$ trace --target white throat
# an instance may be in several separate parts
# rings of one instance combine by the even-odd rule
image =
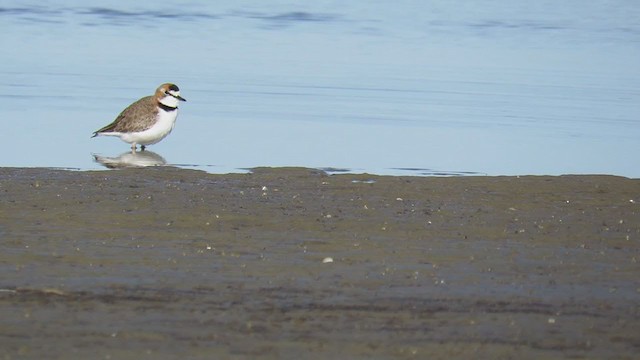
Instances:
[[[159,102],[167,107],[176,108],[178,107],[179,101],[178,99],[172,96],[167,95],[160,99]]]

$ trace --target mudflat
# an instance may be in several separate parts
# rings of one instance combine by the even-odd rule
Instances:
[[[402,177],[344,174],[330,176],[320,171],[300,168],[258,168],[247,174],[216,175],[194,170],[161,167],[88,172],[45,169],[0,168],[0,359],[82,358],[103,359],[181,358],[381,359],[386,358],[637,358],[640,348],[640,180],[610,176],[436,177]]]

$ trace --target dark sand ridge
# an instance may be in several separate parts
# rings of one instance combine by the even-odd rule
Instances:
[[[488,358],[635,358],[640,350],[640,180],[608,176],[420,178],[361,175],[332,175],[308,169],[257,169],[251,174],[214,175],[196,171],[165,167],[112,171],[82,172],[42,169],[0,169],[0,317],[0,358],[92,358],[96,359],[187,358],[441,358],[482,356]]]

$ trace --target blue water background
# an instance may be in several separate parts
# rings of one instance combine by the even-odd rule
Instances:
[[[128,145],[115,138],[89,138],[93,131],[112,121],[123,108],[140,97],[149,95],[163,82],[177,83],[189,102],[182,104],[175,131],[160,143],[148,148],[173,164],[221,173],[259,166],[300,166],[385,174],[484,174],[493,175],[560,174],[609,174],[640,178],[640,1],[490,1],[192,1],[152,2],[66,0],[62,1],[0,1],[0,111],[0,166],[55,167],[105,169],[93,160],[93,155],[115,156],[128,151]]]

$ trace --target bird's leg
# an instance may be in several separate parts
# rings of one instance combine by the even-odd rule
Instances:
[[[131,148],[132,154],[135,154],[136,152],[136,143],[132,143]]]
[[[141,151],[145,151],[146,147],[145,145],[141,145]]]

